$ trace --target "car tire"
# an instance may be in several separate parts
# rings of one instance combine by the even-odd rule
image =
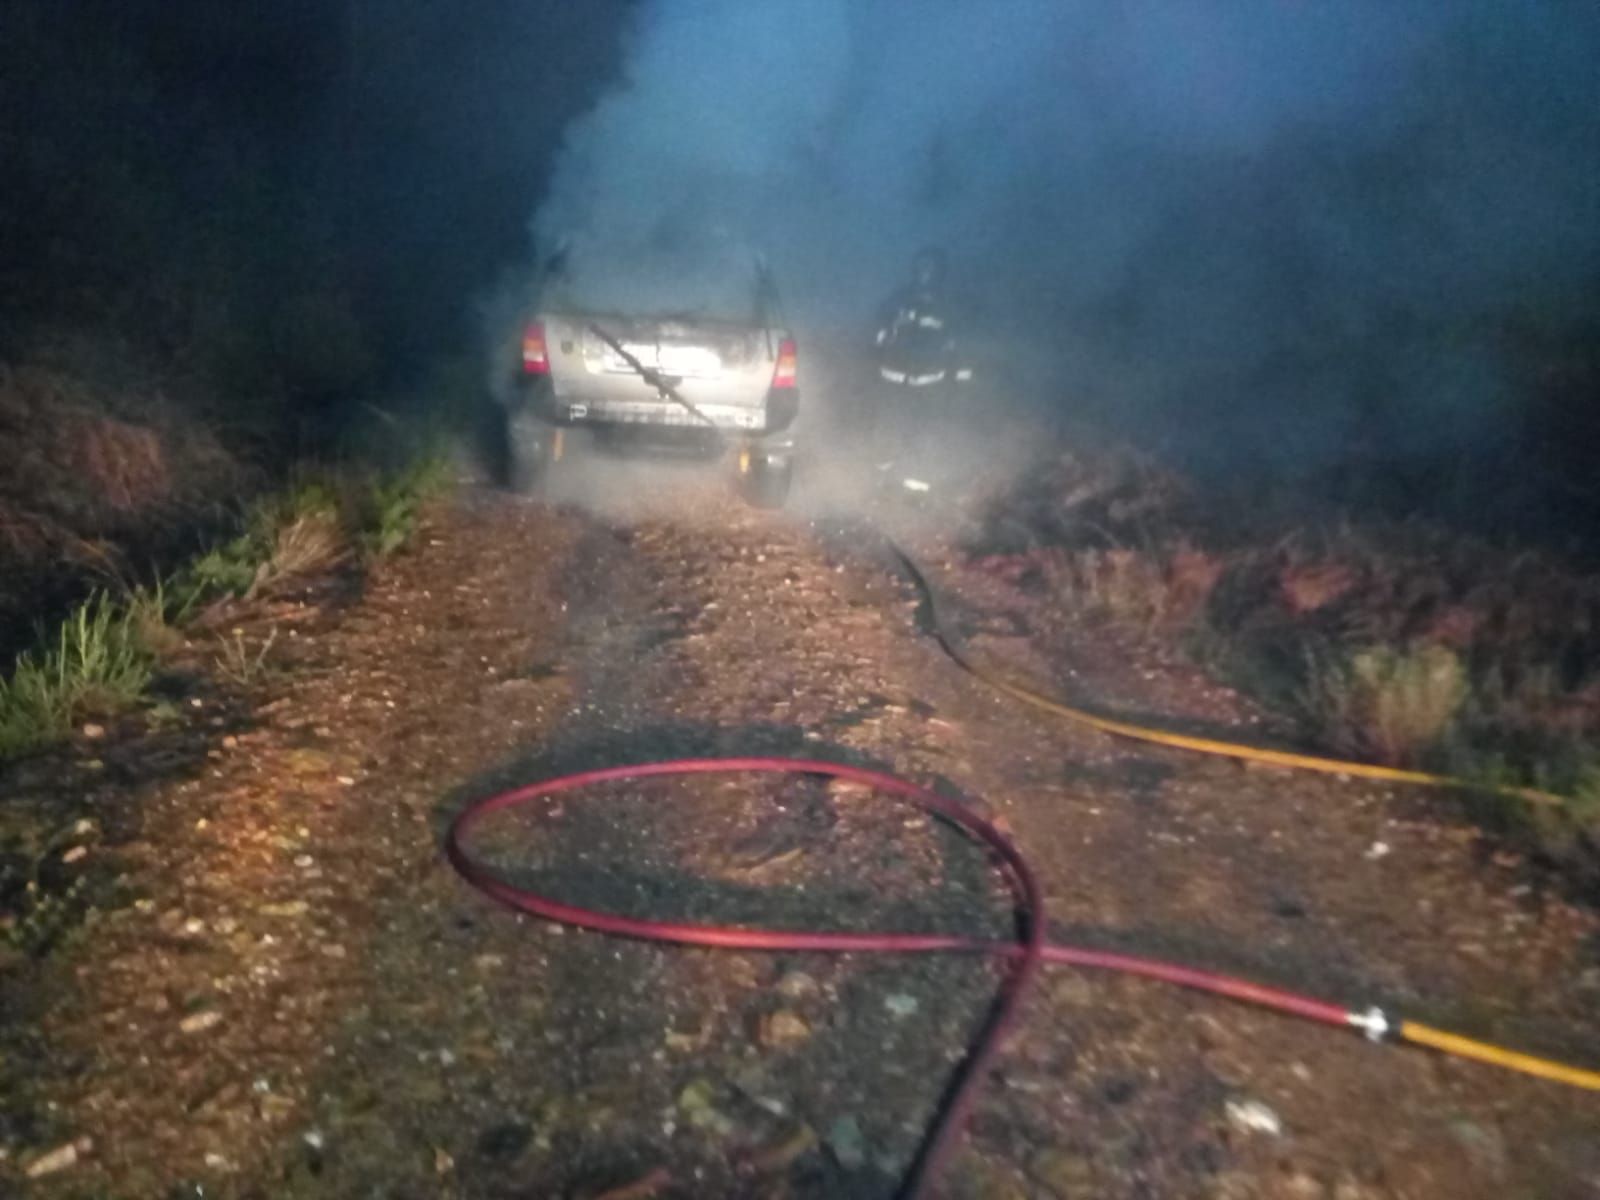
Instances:
[[[781,509],[786,502],[791,488],[793,473],[793,461],[786,458],[774,464],[759,456],[754,456],[740,475],[740,490],[747,503],[754,507],[764,509]]]
[[[508,414],[506,440],[507,468],[506,475],[509,488],[518,494],[529,495],[540,494],[548,487],[556,463],[561,454],[559,428],[524,410]]]

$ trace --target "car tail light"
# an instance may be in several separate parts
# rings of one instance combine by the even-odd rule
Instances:
[[[785,338],[780,342],[774,374],[771,386],[775,389],[791,389],[797,387],[797,345],[793,338]]]
[[[544,324],[540,322],[532,322],[525,328],[522,340],[522,368],[524,375],[549,375],[550,367]]]

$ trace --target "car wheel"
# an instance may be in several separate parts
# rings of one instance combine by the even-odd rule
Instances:
[[[777,509],[783,507],[789,495],[793,474],[792,459],[784,458],[775,461],[758,454],[741,454],[739,472],[740,489],[744,499],[754,507],[766,509]]]
[[[562,456],[562,430],[531,413],[525,411],[509,414],[507,420],[507,477],[510,488],[520,494],[534,494],[542,491],[549,483],[555,464]]]

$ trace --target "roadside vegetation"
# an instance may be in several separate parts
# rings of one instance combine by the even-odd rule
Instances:
[[[423,506],[443,491],[449,478],[444,457],[435,450],[402,468],[388,470],[352,465],[306,470],[287,487],[257,499],[236,519],[237,533],[221,540],[151,585],[96,590],[0,678],[0,760],[36,751],[68,736],[77,725],[128,711],[144,703],[161,664],[183,640],[185,626],[217,605],[264,596],[276,588],[339,568],[368,569],[404,548],[416,531]],[[219,673],[238,685],[250,685],[263,675],[273,638],[253,649],[238,639],[223,639],[215,662]]]
[[[127,579],[173,574],[204,543],[219,551],[190,582],[225,588],[259,586],[335,541],[324,513],[282,530],[266,515],[275,546],[239,511],[286,485],[307,461],[360,461],[399,470],[394,444],[420,423],[470,430],[482,397],[482,315],[470,299],[489,290],[520,249],[544,176],[541,153],[603,87],[621,43],[621,0],[593,0],[581,17],[603,29],[589,58],[558,62],[518,85],[526,102],[514,110],[499,102],[506,78],[551,36],[548,19],[514,0],[491,0],[488,24],[459,22],[448,4],[405,3],[365,17],[325,4],[291,18],[272,8],[130,2],[0,5],[0,109],[11,115],[0,149],[0,561],[0,676],[23,650],[44,670],[36,625],[57,620],[101,591],[121,603]],[[415,518],[407,486],[383,484],[339,516],[361,534],[340,552],[358,556],[392,551]],[[421,48],[475,68],[419,75],[414,54]],[[417,179],[450,179],[421,205]]]
[[[1592,840],[1600,824],[1600,577],[1553,553],[1498,546],[1416,520],[1287,525],[1221,500],[1132,452],[1065,454],[1042,464],[993,502],[966,547],[977,564],[1064,607],[1075,620],[1100,624],[1130,639],[1166,641],[1279,716],[1294,740],[1330,755],[1455,775],[1488,786],[1530,786],[1569,798],[1558,833],[1541,828],[1541,841]],[[1495,820],[1534,821],[1534,815],[1500,805]]]

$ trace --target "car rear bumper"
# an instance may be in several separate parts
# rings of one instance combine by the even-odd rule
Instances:
[[[797,388],[771,391],[762,406],[691,402],[694,409],[669,399],[649,398],[623,400],[574,394],[557,394],[546,379],[523,381],[520,406],[557,425],[626,431],[642,436],[655,429],[666,435],[715,435],[761,440],[791,438],[799,413],[800,400]]]

